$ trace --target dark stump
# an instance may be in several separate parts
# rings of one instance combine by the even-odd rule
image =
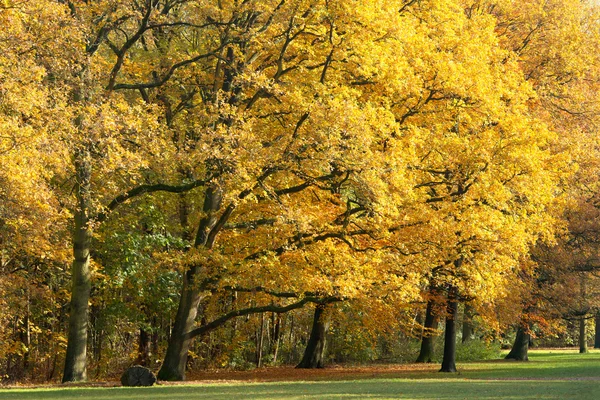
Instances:
[[[152,386],[156,381],[156,377],[152,371],[147,368],[137,365],[127,369],[121,377],[121,382],[123,386]]]

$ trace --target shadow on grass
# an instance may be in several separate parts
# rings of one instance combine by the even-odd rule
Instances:
[[[600,386],[598,382],[582,381],[473,381],[457,379],[451,380],[432,380],[422,381],[391,379],[374,379],[342,382],[308,382],[249,384],[214,384],[199,386],[161,386],[149,388],[79,388],[51,390],[16,390],[0,391],[0,398],[8,400],[25,399],[70,399],[77,398],[115,400],[126,399],[142,399],[146,400],[161,399],[330,399],[350,398],[389,399],[407,398],[412,399],[477,399],[484,400],[507,399],[592,399],[600,397]]]

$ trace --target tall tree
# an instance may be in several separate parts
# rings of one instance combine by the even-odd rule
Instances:
[[[326,314],[331,311],[327,309],[327,304],[317,304],[315,307],[313,322],[309,338],[302,359],[296,368],[323,368],[325,364],[324,356],[325,357],[327,335],[331,321],[331,316]]]
[[[440,372],[456,372],[456,331],[458,311],[458,301],[456,288],[451,287],[448,291],[448,295],[446,315],[446,320],[444,338],[444,350],[442,364]]]

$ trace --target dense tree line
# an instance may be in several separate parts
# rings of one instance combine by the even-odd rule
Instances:
[[[382,1],[316,0],[207,1],[197,0],[5,0],[0,6],[0,377],[9,380],[61,378],[63,382],[106,377],[135,362],[157,369],[159,380],[183,380],[187,370],[209,366],[245,367],[284,363],[312,369],[333,361],[385,359],[438,362],[443,330],[442,372],[455,372],[456,354],[470,347],[469,340],[516,341],[509,358],[526,359],[531,338],[567,334],[577,327],[582,351],[586,350],[588,321],[600,315],[597,299],[599,151],[597,143],[600,12],[591,1],[415,0]]]

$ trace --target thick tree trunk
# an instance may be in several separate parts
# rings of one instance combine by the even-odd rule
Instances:
[[[76,157],[77,180],[75,189],[78,203],[78,207],[74,214],[75,223],[73,239],[73,251],[74,259],[72,265],[72,284],[68,336],[68,341],[62,382],[76,382],[86,380],[86,354],[88,330],[87,331],[91,284],[90,277],[90,248],[92,233],[89,224],[91,163],[89,154],[83,152]]]
[[[420,352],[415,362],[418,363],[431,363],[434,355],[434,345],[435,331],[437,327],[437,318],[434,312],[435,302],[430,299],[427,304],[424,326],[421,342]]]
[[[444,341],[444,349],[442,365],[440,371],[441,372],[456,372],[456,323],[458,307],[458,303],[456,298],[457,293],[455,288],[450,288],[448,296],[446,319]]]
[[[587,340],[586,323],[586,319],[584,315],[580,320],[579,323],[579,353],[587,353],[588,351]]]
[[[190,332],[194,327],[199,305],[202,298],[202,278],[199,274],[200,267],[192,264],[184,275],[182,292],[175,320],[164,361],[157,376],[159,380],[176,381],[184,380],[189,347],[191,342]],[[217,212],[221,208],[222,198],[222,191],[217,187],[209,187],[206,191],[203,209],[205,216],[200,222],[194,245],[196,247],[212,248],[219,229],[225,222],[232,210],[230,206],[221,217],[217,218]]]
[[[600,348],[600,313],[598,313],[595,318],[595,335],[594,348]]]
[[[185,274],[182,292],[175,320],[165,358],[157,376],[158,380],[173,381],[180,381],[185,379],[185,368],[187,361],[189,347],[191,340],[189,333],[192,330],[197,314],[198,307],[201,300],[200,290],[195,287],[194,279],[197,273],[197,267],[193,267]]]
[[[330,323],[330,318],[326,309],[328,307],[324,304],[316,304],[313,322],[310,336],[302,360],[296,367],[309,369],[316,368],[324,368],[324,358],[326,342],[326,337]]]
[[[505,358],[519,361],[528,361],[528,351],[530,339],[529,333],[527,333],[525,327],[519,326],[516,336],[514,345],[509,353]]]
[[[473,321],[473,317],[475,312],[472,306],[466,303],[464,307],[464,312],[462,328],[462,343],[471,340],[474,332]]]

